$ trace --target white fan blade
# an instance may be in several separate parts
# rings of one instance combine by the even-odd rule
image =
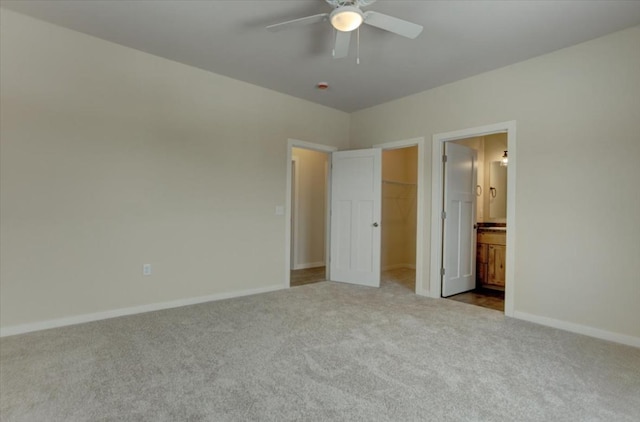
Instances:
[[[351,32],[345,32],[337,30],[336,31],[335,43],[334,47],[333,56],[335,59],[339,58],[343,58],[348,56],[349,49],[351,36]]]
[[[319,14],[302,18],[292,20],[272,25],[266,27],[267,30],[276,32],[275,31],[308,25],[321,22],[327,19],[329,15],[328,13],[322,13],[324,14]]]
[[[411,39],[414,39],[422,32],[423,28],[421,25],[416,24],[400,19],[376,12],[372,11],[368,11],[364,13],[364,23]]]

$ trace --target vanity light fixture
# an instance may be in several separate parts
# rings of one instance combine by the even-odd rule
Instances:
[[[506,167],[508,164],[508,154],[506,150],[505,150],[503,155],[501,158],[500,164],[501,166]]]

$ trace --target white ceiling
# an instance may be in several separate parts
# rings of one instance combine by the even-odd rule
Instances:
[[[151,1],[109,0],[63,1],[1,1],[3,7],[104,39],[163,57],[349,112],[365,108],[530,58],[632,26],[640,24],[640,1],[579,1],[378,1],[366,8],[424,25],[424,31],[417,39],[411,40],[368,26],[362,27],[360,37],[360,65],[355,62],[355,37],[353,37],[349,58],[332,59],[333,30],[328,22],[273,33],[265,30],[266,25],[328,11],[332,8],[324,0],[246,1]],[[315,90],[315,83],[327,81],[331,87],[326,91]]]

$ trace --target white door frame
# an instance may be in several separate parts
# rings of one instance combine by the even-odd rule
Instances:
[[[291,183],[292,188],[290,192],[292,202],[291,203],[291,240],[291,253],[290,255],[292,260],[290,269],[296,269],[299,257],[298,247],[297,249],[299,230],[299,157],[293,155],[291,161],[292,170]]]
[[[420,137],[406,140],[392,141],[372,146],[383,150],[389,150],[405,148],[415,146],[418,148],[417,157],[418,161],[417,166],[417,183],[416,188],[417,196],[416,201],[417,207],[416,214],[417,218],[416,223],[416,274],[415,293],[424,296],[428,295],[428,291],[429,282],[426,278],[427,273],[424,270],[424,247],[427,236],[425,232],[425,211],[426,209],[424,189],[424,181],[427,180],[425,161],[425,141],[424,137]]]
[[[516,121],[509,121],[499,123],[433,135],[432,146],[432,185],[431,238],[430,279],[428,297],[441,298],[441,270],[443,254],[442,247],[442,240],[443,226],[441,216],[443,205],[443,167],[442,158],[445,142],[497,133],[507,133],[507,147],[509,154],[509,162],[507,168],[507,229],[505,296],[505,315],[512,317],[514,312],[515,270],[516,197]]]
[[[286,180],[285,219],[285,280],[284,287],[289,289],[290,285],[291,257],[291,210],[292,204],[291,199],[292,179],[291,162],[293,158],[293,148],[299,148],[317,151],[328,154],[328,163],[331,159],[331,153],[339,149],[335,147],[293,139],[288,139],[287,143]],[[330,212],[329,214],[330,201],[326,200],[325,216],[326,220],[325,227],[325,265],[330,255]],[[331,166],[328,166],[327,177],[327,198],[331,198]],[[330,280],[329,267],[326,264],[326,277]]]

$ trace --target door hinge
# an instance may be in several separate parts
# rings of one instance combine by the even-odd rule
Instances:
[[[442,211],[441,217],[443,220],[446,219],[446,211]]]
[[[443,276],[445,275],[445,269],[443,268],[442,267],[440,272],[442,277]]]
[[[447,162],[447,156],[446,154],[442,156],[442,162],[445,163]]]

